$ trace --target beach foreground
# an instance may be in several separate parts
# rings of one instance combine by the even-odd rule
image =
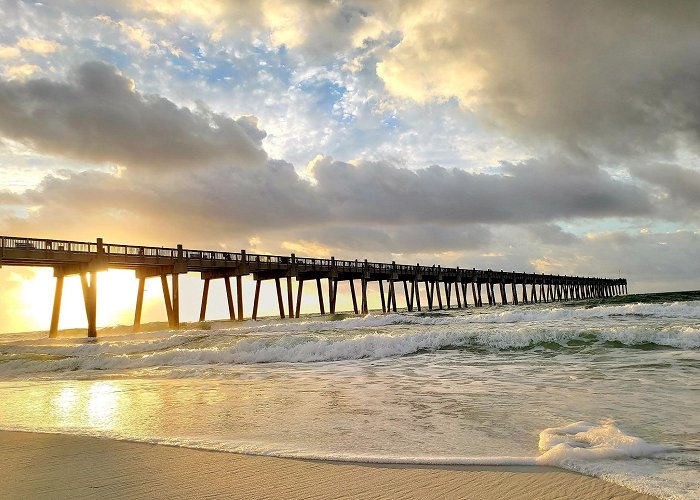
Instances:
[[[4,498],[116,498],[133,497],[188,498],[222,497],[231,498],[525,498],[635,499],[651,498],[603,480],[553,468],[541,467],[513,467],[372,465],[252,456],[67,435],[0,431],[0,482]]]

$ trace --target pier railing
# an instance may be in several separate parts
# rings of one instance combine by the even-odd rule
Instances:
[[[627,292],[627,280],[623,278],[604,278],[488,270],[367,261],[266,254],[183,248],[182,244],[175,247],[162,247],[108,243],[99,238],[94,242],[9,236],[0,236],[0,265],[53,267],[57,280],[50,334],[55,335],[58,323],[63,277],[78,273],[81,277],[88,321],[88,335],[95,336],[96,294],[96,272],[110,268],[135,269],[139,283],[134,324],[138,330],[143,299],[144,279],[160,276],[169,323],[175,328],[179,323],[179,294],[178,275],[190,272],[200,272],[204,283],[200,320],[204,320],[210,279],[225,279],[230,318],[243,319],[243,303],[241,277],[252,274],[256,287],[252,317],[256,319],[261,282],[274,279],[276,285],[280,317],[285,317],[280,279],[287,279],[288,316],[299,316],[304,281],[316,280],[320,313],[325,314],[321,279],[328,279],[329,312],[334,313],[339,282],[349,282],[355,314],[368,313],[367,284],[378,282],[383,312],[397,311],[395,282],[403,282],[406,308],[410,311],[422,308],[419,284],[424,283],[428,309],[432,309],[435,302],[439,309],[450,308],[454,297],[458,307],[467,307],[470,285],[472,306],[483,306],[482,288],[485,284],[488,305],[497,305],[497,294],[501,304],[521,304],[589,298],[607,297]],[[354,280],[360,280],[362,306],[358,308]],[[236,315],[230,278],[235,278],[238,311]],[[292,293],[292,277],[298,282],[296,305]],[[172,294],[168,287],[167,276],[172,276]]]

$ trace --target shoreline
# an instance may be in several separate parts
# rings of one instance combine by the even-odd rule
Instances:
[[[125,441],[96,437],[16,431],[0,431],[0,478],[4,498],[126,498],[145,497],[190,498],[194,497],[253,498],[454,498],[576,499],[655,499],[605,480],[551,467],[533,466],[482,466],[379,464],[270,457]]]

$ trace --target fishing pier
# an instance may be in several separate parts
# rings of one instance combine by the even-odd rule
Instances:
[[[255,285],[251,319],[257,319],[261,287],[265,282],[275,285],[280,318],[299,317],[304,285],[308,282],[316,286],[320,314],[335,314],[339,285],[350,289],[354,314],[368,314],[368,284],[377,282],[383,313],[397,312],[397,291],[408,311],[476,307],[497,304],[497,293],[501,304],[522,304],[610,297],[627,293],[627,280],[469,269],[373,262],[365,260],[347,260],[257,254],[211,250],[184,249],[182,245],[170,248],[105,243],[100,237],[94,242],[85,242],[0,236],[0,266],[52,267],[56,281],[49,336],[56,337],[58,330],[64,277],[80,275],[88,325],[87,336],[96,337],[97,272],[113,269],[134,270],[138,285],[136,297],[133,330],[139,332],[146,278],[160,279],[169,326],[175,329],[180,325],[179,276],[191,272],[200,273],[203,285],[199,320],[204,322],[211,280],[224,280],[230,319],[241,321],[245,318],[242,277],[252,275]],[[293,289],[293,282],[297,282],[296,299]]]

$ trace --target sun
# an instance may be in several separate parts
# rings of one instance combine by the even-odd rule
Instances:
[[[138,281],[135,279],[133,271],[121,270],[110,270],[98,273],[97,316],[97,326],[123,324],[130,324],[133,319]],[[30,279],[23,279],[16,307],[17,313],[23,320],[22,330],[47,330],[50,323],[56,279],[54,278],[52,269],[39,268],[33,270],[34,276]],[[78,328],[88,327],[80,279],[78,275],[65,277],[59,325],[59,329]],[[156,291],[147,291],[145,301]]]

